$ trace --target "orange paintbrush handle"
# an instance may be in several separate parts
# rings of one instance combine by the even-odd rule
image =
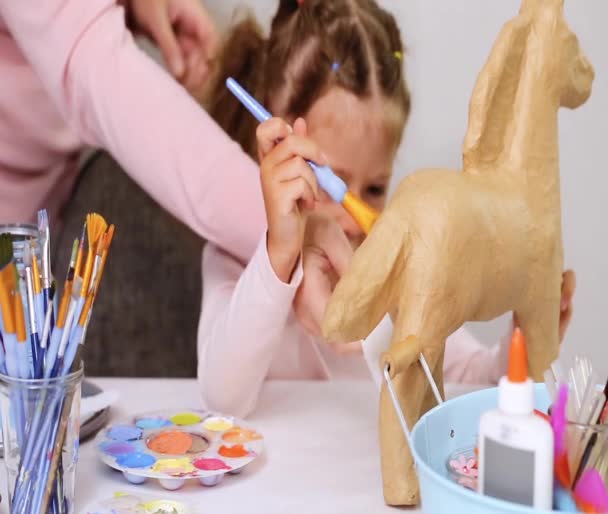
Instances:
[[[88,316],[90,310],[92,306],[95,295],[94,291],[88,294],[79,319],[77,323],[81,326],[84,326]]]
[[[0,272],[0,303],[1,313],[3,318],[4,328],[6,332],[12,334],[16,331],[12,305],[10,293],[5,282],[3,280],[3,272]]]
[[[346,210],[353,218],[365,233],[368,234],[379,215],[379,213],[353,194],[349,192],[347,192],[342,203],[343,206]]]
[[[14,296],[14,318],[16,327],[17,341],[20,342],[25,342],[26,338],[25,317],[21,297],[21,296],[18,292]]]
[[[73,286],[73,281],[66,281],[64,287],[63,295],[60,302],[56,325],[59,328],[63,328],[65,324],[67,315],[68,308]]]

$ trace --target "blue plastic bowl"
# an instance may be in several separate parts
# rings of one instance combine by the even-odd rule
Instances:
[[[422,511],[427,514],[537,514],[541,511],[526,506],[481,495],[453,482],[449,477],[446,465],[447,458],[454,451],[473,444],[477,439],[479,420],[482,413],[497,407],[497,387],[475,392],[452,399],[426,413],[415,426],[412,432],[413,449],[419,481]],[[545,413],[550,403],[544,384],[535,384],[535,407]]]

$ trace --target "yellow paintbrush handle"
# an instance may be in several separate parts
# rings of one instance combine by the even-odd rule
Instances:
[[[353,194],[349,192],[347,192],[342,203],[343,206],[366,234],[368,234],[379,215],[379,213]]]

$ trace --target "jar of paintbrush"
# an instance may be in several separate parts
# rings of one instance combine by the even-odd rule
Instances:
[[[55,288],[51,278],[50,257],[50,239],[47,214],[45,210],[38,212],[38,226],[11,225],[0,228],[0,410],[4,448],[4,457],[8,478],[8,496],[11,514],[70,514],[74,513],[75,477],[78,448],[80,400],[83,367],[81,358],[86,332],[104,268],[114,229],[98,214],[87,215],[81,238],[74,241],[66,278],[59,301],[55,301]]]
[[[66,375],[47,379],[22,379],[0,374],[0,413],[3,423],[4,459],[7,472],[8,498],[11,513],[74,513],[75,477],[79,440],[79,421],[82,368],[79,362],[77,370]]]

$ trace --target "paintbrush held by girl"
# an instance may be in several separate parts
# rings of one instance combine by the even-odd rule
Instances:
[[[203,96],[211,115],[259,164],[268,226],[248,266],[209,243],[203,253],[203,301],[198,340],[198,377],[206,407],[245,416],[253,410],[265,379],[314,379],[363,378],[371,375],[361,349],[379,337],[390,337],[390,317],[366,341],[332,346],[318,337],[318,328],[325,306],[321,292],[331,291],[365,235],[345,210],[322,193],[305,159],[328,165],[347,183],[349,190],[380,211],[384,207],[395,158],[410,111],[410,98],[403,71],[404,47],[394,17],[371,0],[283,0],[272,22],[269,37],[265,40],[252,18],[236,25],[225,43],[214,78]],[[447,382],[495,383],[506,370],[509,336],[489,348],[480,343],[463,327],[447,340],[444,370]],[[223,85],[230,75],[278,117],[259,125]],[[571,313],[574,274],[565,275],[560,334],[566,329]],[[299,309],[300,296],[319,290],[318,310],[303,317]],[[342,242],[343,252],[328,259],[319,248],[328,238]]]

